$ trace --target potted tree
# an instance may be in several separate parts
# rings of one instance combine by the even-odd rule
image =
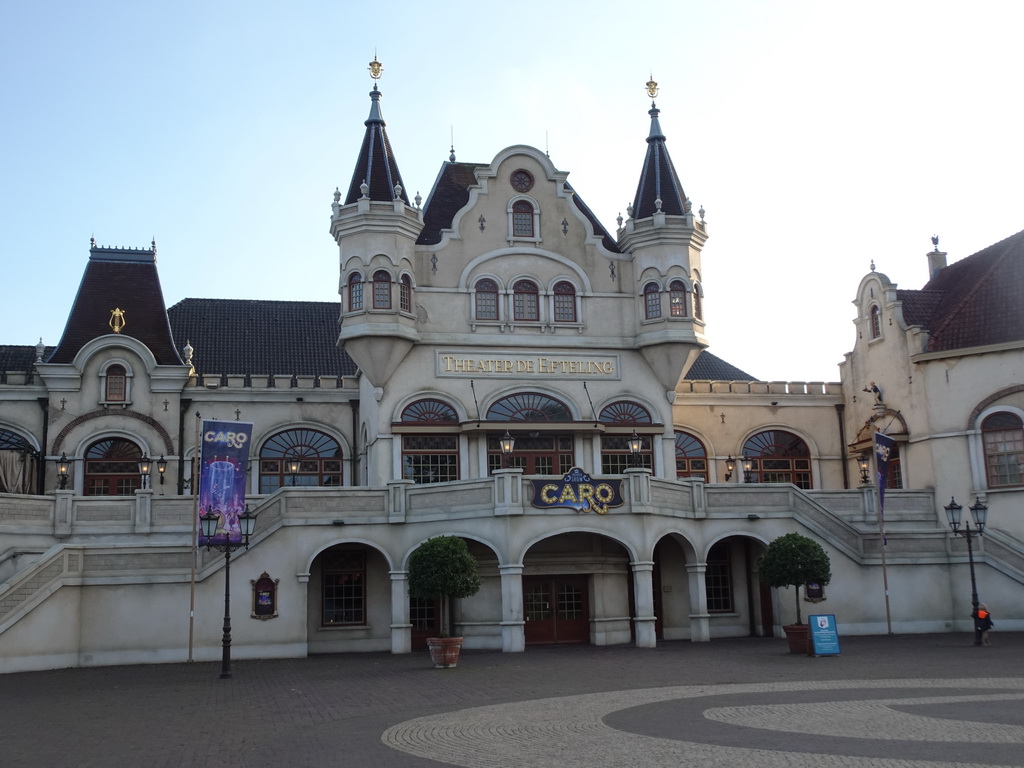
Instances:
[[[783,626],[792,653],[803,653],[807,652],[808,626],[802,622],[800,606],[800,586],[815,582],[824,587],[831,579],[830,559],[818,542],[797,533],[790,533],[774,539],[758,561],[759,578],[762,583],[774,588],[787,588],[791,585],[795,587],[796,607],[796,624]]]
[[[476,559],[471,554],[464,540],[456,536],[444,535],[428,539],[410,556],[408,574],[409,592],[411,596],[439,600],[441,637],[427,638],[427,642],[435,668],[451,668],[457,665],[463,638],[450,636],[449,612],[451,599],[469,597],[477,592],[481,585]]]

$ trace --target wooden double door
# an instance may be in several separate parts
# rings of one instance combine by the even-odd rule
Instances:
[[[525,631],[525,641],[527,645],[588,643],[590,638],[589,619],[588,577],[584,575],[567,575],[563,576],[532,576],[523,578],[523,588]]]

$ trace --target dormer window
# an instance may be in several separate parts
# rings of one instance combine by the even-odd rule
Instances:
[[[670,285],[670,317],[684,317],[688,316],[688,309],[687,305],[685,284],[679,280],[673,280]]]
[[[362,276],[358,273],[354,273],[349,276],[348,287],[349,311],[357,311],[363,309],[363,289]]]
[[[373,309],[391,309],[392,304],[391,299],[391,276],[386,271],[380,270],[373,275]]]
[[[645,319],[655,319],[661,317],[661,302],[660,287],[657,283],[651,282],[644,286],[644,297]]]
[[[539,321],[539,314],[538,289],[536,284],[528,280],[522,280],[515,283],[513,291],[514,320],[519,321]]]
[[[533,224],[534,212],[533,206],[528,202],[523,200],[519,200],[514,203],[512,207],[512,228],[513,236],[517,238],[530,238],[534,237],[534,228]]]

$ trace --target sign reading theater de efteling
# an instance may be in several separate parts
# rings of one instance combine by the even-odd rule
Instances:
[[[622,506],[624,502],[621,493],[622,479],[594,480],[576,466],[566,474],[561,481],[539,480],[532,480],[533,492],[532,506],[542,509],[560,507],[574,509],[580,512],[594,512],[598,514],[606,514],[609,508]]]

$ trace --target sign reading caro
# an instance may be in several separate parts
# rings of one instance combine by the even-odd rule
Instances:
[[[560,507],[575,509],[579,512],[594,512],[598,514],[606,514],[609,508],[621,506],[625,503],[621,494],[622,479],[599,480],[595,481],[578,467],[574,467],[560,481],[540,480],[532,480],[533,492],[532,506],[542,509]]]

